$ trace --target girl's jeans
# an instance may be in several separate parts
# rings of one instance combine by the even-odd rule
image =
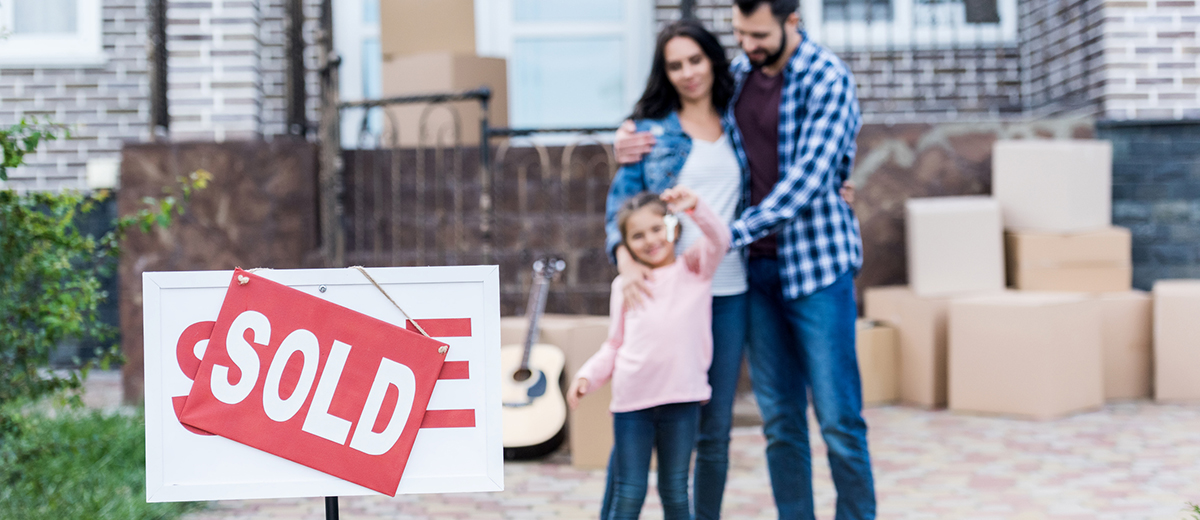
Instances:
[[[652,450],[657,452],[658,476],[657,485],[663,508],[665,520],[690,520],[688,492],[689,468],[692,450],[695,445],[699,425],[700,403],[693,402],[663,405],[630,412],[614,413],[614,446],[610,461],[607,486],[601,513],[604,520],[638,519],[648,488],[648,476]]]

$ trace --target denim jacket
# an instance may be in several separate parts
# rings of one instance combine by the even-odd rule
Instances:
[[[621,235],[616,222],[616,213],[624,202],[631,197],[643,191],[659,193],[675,185],[679,174],[692,148],[692,139],[682,130],[677,113],[673,111],[662,119],[649,119],[636,121],[637,132],[648,131],[656,138],[654,148],[638,163],[622,165],[611,184],[606,203],[606,251],[611,262],[615,263],[615,249],[621,242]]]

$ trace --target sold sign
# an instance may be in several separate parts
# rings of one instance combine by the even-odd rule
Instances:
[[[238,269],[234,274],[179,419],[186,425],[239,442],[394,497],[447,352],[448,345]]]

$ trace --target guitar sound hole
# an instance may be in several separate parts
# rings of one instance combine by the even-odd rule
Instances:
[[[519,369],[514,373],[513,377],[515,381],[521,382],[525,381],[530,378],[532,374],[531,370],[527,369]]]

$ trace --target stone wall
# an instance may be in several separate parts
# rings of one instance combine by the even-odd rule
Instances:
[[[1200,278],[1200,122],[1161,124],[1104,122],[1097,125],[1098,136],[1113,142],[1113,224],[1130,228],[1133,236],[1134,287],[1149,290],[1157,279]]]
[[[199,191],[186,207],[187,212],[168,228],[145,234],[134,230],[123,244],[119,268],[121,332],[123,348],[127,361],[123,368],[126,401],[139,402],[143,395],[142,286],[141,273],[148,271],[228,270],[236,266],[253,267],[295,268],[320,266],[310,255],[316,248],[316,147],[306,141],[278,139],[271,142],[253,141],[219,143],[139,144],[125,146],[122,158],[122,187],[118,192],[118,213],[128,215],[141,209],[143,196],[160,197],[164,188],[175,186],[175,178],[203,168],[215,177],[206,190]]]

